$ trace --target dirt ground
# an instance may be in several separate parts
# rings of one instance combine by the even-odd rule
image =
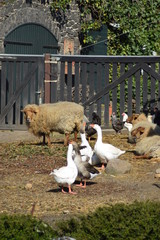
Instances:
[[[86,189],[79,188],[73,183],[73,190],[77,192],[77,195],[63,194],[60,190],[52,176],[49,175],[52,169],[66,165],[66,156],[67,148],[63,146],[63,136],[59,134],[53,134],[52,139],[52,147],[43,146],[37,138],[25,131],[0,131],[0,212],[11,214],[32,214],[53,226],[56,220],[65,219],[82,214],[86,214],[92,212],[98,207],[108,206],[117,203],[131,203],[136,200],[141,201],[151,200],[156,201],[160,201],[160,179],[154,177],[156,169],[160,168],[160,159],[134,159],[134,150],[135,146],[127,142],[127,132],[117,136],[112,132],[103,132],[103,141],[110,143],[127,152],[119,158],[130,162],[132,166],[131,172],[127,174],[113,176],[109,175],[104,172],[96,178],[92,179],[92,181],[88,181]],[[96,140],[96,136],[90,142],[93,147]]]

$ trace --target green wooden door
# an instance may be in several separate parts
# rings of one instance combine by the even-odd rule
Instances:
[[[24,24],[19,26],[10,32],[5,38],[4,44],[5,48],[5,53],[10,54],[42,54],[46,53],[57,54],[58,48],[58,42],[54,35],[47,29],[41,25],[32,23],[28,23],[30,24]]]
[[[93,30],[89,31],[89,36],[93,38],[91,39],[95,42],[93,44],[89,44],[87,47],[87,45],[83,46],[81,51],[81,55],[107,55],[107,26],[103,25],[100,29],[96,30]]]

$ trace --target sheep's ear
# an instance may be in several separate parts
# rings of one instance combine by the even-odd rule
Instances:
[[[26,110],[22,109],[24,110],[21,110],[22,113],[26,114]]]

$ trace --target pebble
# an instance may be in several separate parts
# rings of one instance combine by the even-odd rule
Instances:
[[[32,188],[32,184],[30,183],[28,183],[25,185],[25,189],[28,190]]]
[[[160,178],[160,168],[156,169],[154,177],[156,178]]]
[[[156,174],[160,174],[160,168],[159,168],[157,169],[156,170]]]
[[[70,213],[69,210],[65,210],[64,209],[63,214],[69,214]]]

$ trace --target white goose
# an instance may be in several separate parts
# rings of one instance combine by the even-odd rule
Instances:
[[[72,194],[77,194],[71,190],[71,184],[73,184],[74,183],[76,179],[78,174],[78,170],[72,158],[72,155],[73,147],[71,143],[69,143],[67,154],[67,166],[64,166],[59,169],[55,169],[49,174],[54,176],[54,178],[59,185],[61,186],[63,194],[64,193],[66,193],[63,188],[64,184],[68,184],[69,193]]]
[[[80,146],[80,150],[82,161],[88,161],[88,163],[91,163],[89,164],[96,166],[94,165],[99,165],[100,163],[100,161],[98,157],[93,150],[90,145],[87,139],[86,140],[86,136],[85,133],[81,133],[80,131],[81,142],[82,141]],[[84,147],[84,146],[86,147],[81,149],[81,147]]]
[[[82,160],[83,161],[88,161],[90,162],[92,158],[93,152],[93,150],[90,145],[87,139],[86,138],[85,132],[81,133],[83,132],[80,132],[81,142],[80,148],[80,152]],[[81,147],[85,147],[83,148],[81,150]]]
[[[102,131],[100,126],[96,124],[91,124],[90,126],[94,128],[97,132],[97,140],[95,144],[94,149],[96,154],[100,160],[102,164],[102,169],[106,168],[105,167],[105,164],[109,163],[107,162],[109,161],[117,158],[121,155],[125,153],[125,151],[123,151],[114,146],[110,144],[104,143],[102,141]]]

